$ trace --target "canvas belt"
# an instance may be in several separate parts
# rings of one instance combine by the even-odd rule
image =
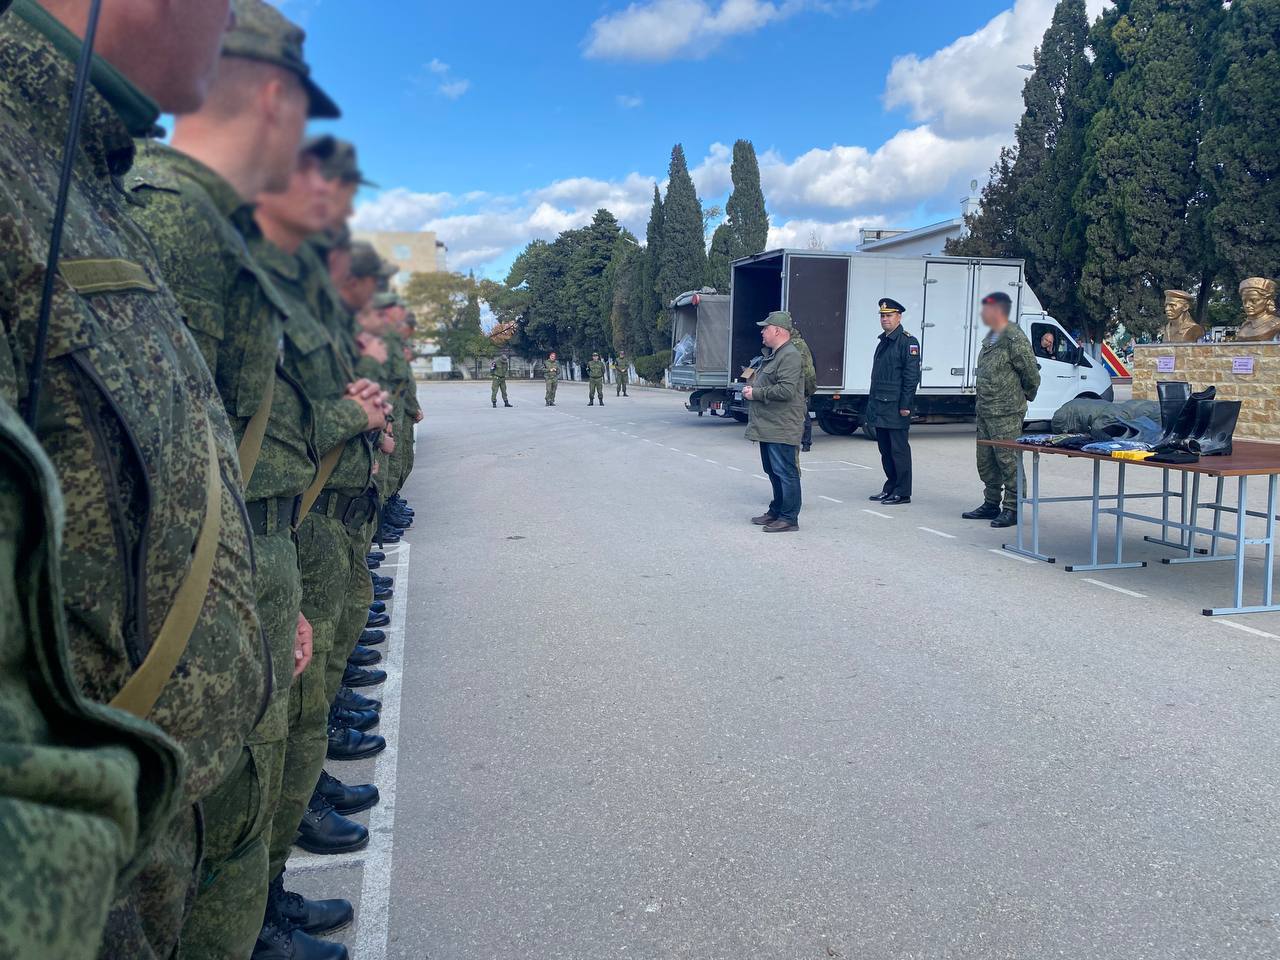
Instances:
[[[301,518],[302,496],[290,498],[267,498],[246,504],[246,511],[251,529],[256,536],[268,536],[283,530],[295,530]]]
[[[311,512],[339,520],[350,532],[356,532],[374,519],[378,513],[375,495],[371,492],[353,496],[335,491],[326,491],[319,496],[311,508]]]

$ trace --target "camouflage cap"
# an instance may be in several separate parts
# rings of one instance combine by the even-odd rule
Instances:
[[[351,236],[349,228],[344,224],[337,227],[328,229],[316,235],[311,239],[314,245],[326,251],[330,251],[342,249],[350,249],[351,243]]]
[[[402,298],[395,292],[376,293],[372,301],[372,305],[375,310],[382,310],[404,305]]]
[[[774,311],[767,316],[763,321],[757,322],[759,327],[775,326],[790,332],[794,332],[795,328],[790,312],[785,311]]]
[[[327,179],[338,179],[346,183],[353,183],[376,188],[377,184],[373,183],[365,178],[358,164],[357,150],[354,144],[348,141],[336,139],[334,153],[324,162],[324,173]]]
[[[350,273],[352,277],[359,279],[374,277],[385,279],[395,276],[398,271],[398,267],[382,259],[372,245],[365,241],[356,241],[351,244],[351,260]]]
[[[288,70],[299,77],[309,97],[309,117],[331,119],[341,117],[341,112],[335,103],[311,78],[311,70],[303,55],[305,32],[286,18],[274,7],[262,0],[232,0],[236,23],[224,36],[222,54],[269,63]]]

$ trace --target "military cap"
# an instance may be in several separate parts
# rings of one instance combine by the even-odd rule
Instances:
[[[337,179],[347,183],[355,183],[376,188],[377,184],[373,183],[365,178],[358,165],[357,150],[354,144],[346,140],[336,139],[334,152],[324,163],[324,173],[327,179]]]
[[[352,276],[358,279],[373,277],[385,279],[395,276],[398,271],[398,267],[382,259],[372,245],[365,241],[356,241],[351,244],[351,259],[350,272]]]
[[[790,312],[785,311],[774,311],[767,316],[763,321],[757,322],[759,327],[775,326],[793,333],[795,328]]]
[[[299,153],[314,157],[322,163],[327,163],[333,155],[337,148],[337,139],[329,134],[308,136],[302,143]]]
[[[274,7],[262,0],[232,0],[236,23],[224,36],[222,54],[269,63],[287,70],[298,76],[308,94],[309,102],[309,117],[331,119],[341,117],[341,112],[335,103],[311,78],[311,70],[303,55],[305,32],[286,18]]]
[[[1012,307],[1012,299],[1008,294],[1002,291],[998,291],[987,295],[981,300],[982,305],[998,305],[1003,307],[1007,311]]]
[[[398,294],[393,292],[376,293],[372,301],[372,305],[375,310],[381,310],[399,306],[404,306],[404,302]]]
[[[906,312],[906,308],[899,302],[891,298],[884,298],[879,301],[879,311],[880,315],[903,314]]]
[[[1195,298],[1192,294],[1186,291],[1170,289],[1164,291],[1166,300],[1172,300],[1181,301],[1186,303],[1190,303],[1194,302]]]

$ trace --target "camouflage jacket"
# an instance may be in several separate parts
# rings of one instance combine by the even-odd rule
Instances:
[[[314,241],[308,241],[297,251],[302,270],[302,286],[305,301],[313,316],[329,331],[340,348],[346,363],[353,371],[360,356],[355,339],[357,331],[355,317],[342,301],[332,281],[327,264],[327,249]]]
[[[559,377],[559,361],[548,361],[544,370],[544,379],[547,381],[558,381]]]
[[[586,370],[589,378],[593,380],[602,380],[606,372],[605,364],[602,361],[594,360],[586,363]]]
[[[1040,373],[1036,359],[1026,334],[1017,326],[1011,322],[1001,334],[993,338],[989,335],[984,339],[977,359],[976,372],[976,402],[978,414],[988,416],[1023,415],[1029,402],[1035,398],[1040,384]]]
[[[629,362],[625,360],[619,360],[615,359],[611,365],[617,380],[627,380],[629,377]]]
[[[302,258],[285,253],[259,234],[251,238],[250,245],[254,257],[267,271],[274,286],[284,299],[290,318],[285,330],[285,370],[302,385],[311,401],[316,423],[316,445],[322,456],[340,445],[345,449],[326,485],[327,490],[339,490],[356,496],[371,487],[373,455],[371,442],[364,432],[368,420],[359,405],[345,396],[347,386],[355,379],[348,358],[331,333],[313,314],[307,303],[307,278]]]
[[[53,297],[45,377],[36,434],[53,463],[69,508],[62,556],[69,641],[76,681],[92,700],[109,702],[146,658],[188,570],[194,544],[205,519],[209,470],[217,470],[221,525],[211,585],[187,647],[149,717],[187,752],[185,800],[196,801],[221,781],[268,702],[273,677],[254,605],[251,537],[245,521],[236,450],[216,389],[155,262],[150,241],[129,217],[120,183],[134,160],[133,136],[153,128],[157,108],[103,60],[96,62],[86,104]],[[20,0],[0,21],[0,318],[13,354],[0,395],[24,403],[72,85],[73,61],[81,42],[31,0]],[[210,463],[210,435],[217,461]]]
[[[397,332],[391,331],[384,336],[388,349],[387,382],[382,385],[397,398],[395,405],[396,415],[395,419],[400,422],[411,420],[419,408],[416,393],[416,381],[410,364],[405,355],[406,342]]]
[[[199,162],[158,142],[139,143],[139,159],[127,182],[143,203],[134,216],[155,242],[163,271],[216,383],[238,443],[266,394],[269,378],[275,377],[271,410],[262,447],[246,496],[247,501],[300,496],[313,482],[318,464],[311,404],[300,384],[283,369],[282,357],[288,308],[260,265],[251,256],[245,239],[259,233],[250,208],[223,178]]]
[[[491,378],[500,380],[505,379],[509,376],[510,368],[510,361],[505,357],[500,356],[494,360],[491,366]]]
[[[51,465],[15,412],[0,401],[0,608],[10,613],[0,621],[0,841],[6,851],[6,869],[0,873],[0,957],[94,958],[117,879],[129,873],[135,853],[147,849],[157,828],[174,814],[183,759],[178,747],[151,724],[85,699],[75,684],[67,650],[58,557],[64,510]]]
[[[816,391],[817,384],[816,369],[811,350],[799,332],[794,331],[790,340],[800,354],[804,370],[804,394],[806,398],[813,396]]]

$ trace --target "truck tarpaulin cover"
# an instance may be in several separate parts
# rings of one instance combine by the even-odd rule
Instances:
[[[730,309],[728,299],[703,299],[698,308],[698,322],[696,356],[697,371],[704,373],[722,372],[729,370],[729,343]]]

